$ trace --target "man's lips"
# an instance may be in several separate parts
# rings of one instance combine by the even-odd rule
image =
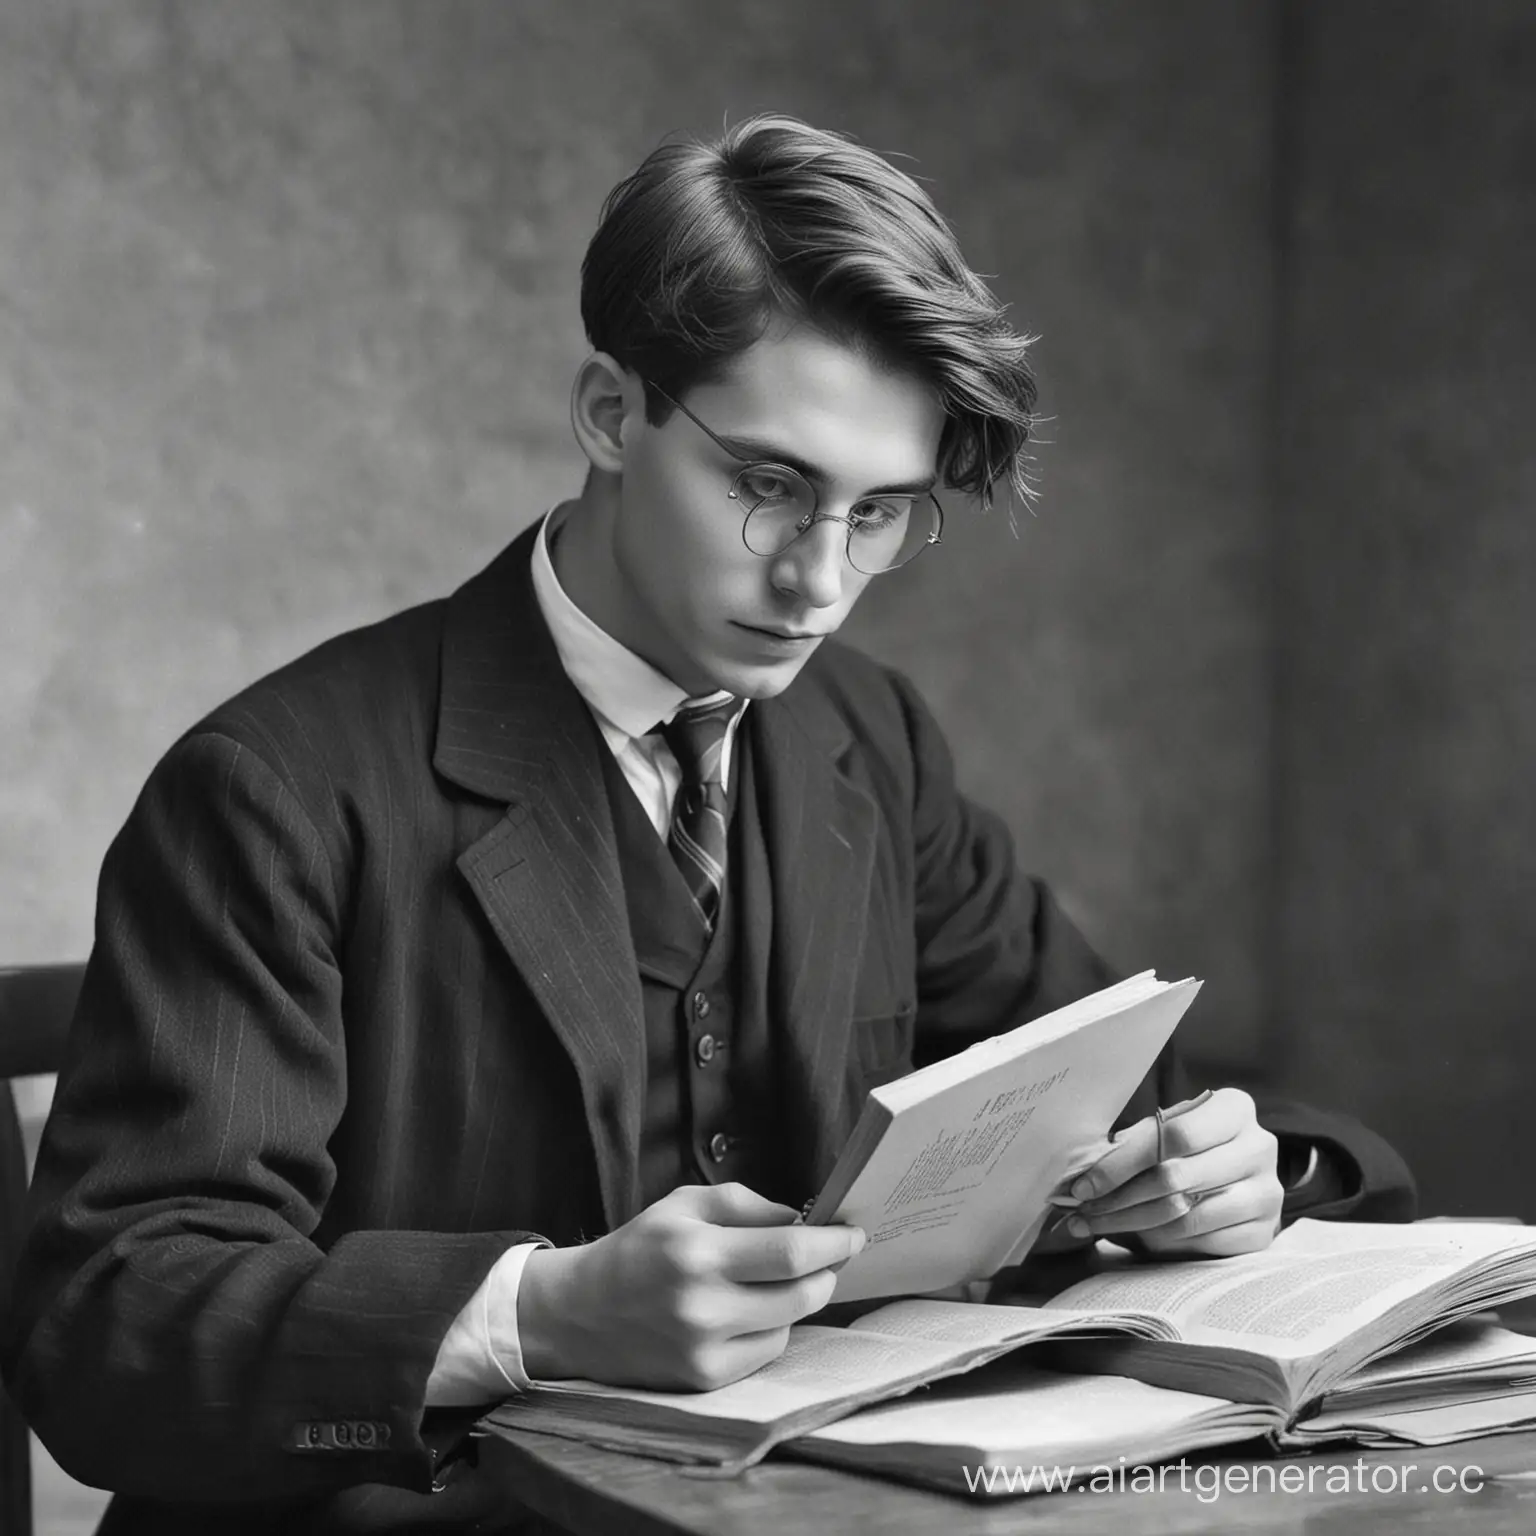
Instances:
[[[757,626],[738,622],[738,626],[752,632],[787,641],[798,640],[812,640],[826,637],[824,632],[797,631],[764,626]]]

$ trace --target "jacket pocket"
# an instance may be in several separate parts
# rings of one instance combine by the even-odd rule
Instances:
[[[849,1074],[863,1091],[906,1075],[911,1070],[916,1006],[914,1001],[903,999],[854,1015],[850,1025]]]

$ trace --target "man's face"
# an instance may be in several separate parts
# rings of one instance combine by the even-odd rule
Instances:
[[[694,696],[721,688],[752,699],[771,697],[787,687],[825,636],[838,630],[870,579],[846,562],[847,524],[821,520],[777,557],[756,556],[742,542],[743,506],[727,494],[741,466],[680,410],[658,429],[633,418],[627,423],[618,512],[613,532],[619,603],[615,635]],[[944,415],[936,392],[908,374],[885,371],[858,351],[801,326],[772,332],[738,359],[725,380],[690,390],[683,403],[735,450],[750,459],[785,462],[812,470],[822,516],[843,518],[863,497],[884,486],[932,482]]]

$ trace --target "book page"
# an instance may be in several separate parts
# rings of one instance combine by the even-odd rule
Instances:
[[[1302,1221],[1287,1231],[1267,1250],[1230,1259],[1133,1265],[1078,1283],[1052,1299],[1054,1308],[1133,1309],[1158,1313],[1172,1321],[1185,1341],[1240,1347],[1281,1359],[1313,1356],[1337,1344],[1408,1297],[1430,1290],[1482,1256],[1531,1245],[1531,1235],[1506,1227],[1379,1225]]]
[[[1049,1308],[942,1301],[923,1299],[894,1302],[861,1317],[853,1327],[889,1337],[922,1339],[934,1342],[970,1345],[1003,1345],[1091,1329],[1142,1334],[1160,1333],[1150,1322],[1116,1314],[1107,1318],[1095,1313]]]
[[[691,1393],[608,1386],[588,1381],[541,1382],[492,1412],[513,1424],[531,1414],[582,1415],[611,1423],[698,1424],[690,1433],[708,1438],[711,1426],[748,1425],[771,1434],[789,1420],[813,1424],[856,1407],[982,1363],[1011,1348],[1048,1335],[1105,1331],[1091,1314],[917,1299],[882,1308],[845,1329],[806,1324],[793,1327],[784,1353],[749,1376],[715,1390]],[[1149,1320],[1141,1331],[1156,1333],[1158,1324]]]
[[[793,1326],[785,1352],[750,1375],[716,1390],[693,1392],[605,1386],[587,1381],[540,1382],[529,1398],[560,1395],[618,1399],[708,1419],[727,1419],[769,1426],[784,1417],[856,1394],[878,1394],[907,1382],[945,1371],[967,1352],[951,1344],[812,1325]]]
[[[937,1060],[881,1087],[880,1096],[894,1112],[902,1110],[984,1070],[988,1060],[1006,1060],[1048,1044],[1092,1022],[1126,1010],[1168,989],[1170,984],[1158,980],[1154,971],[1148,970],[1061,1007],[1024,1025],[981,1041],[956,1054]]]
[[[1536,1338],[1474,1318],[1446,1327],[1408,1347],[1389,1354],[1350,1373],[1348,1392],[1352,1398],[1371,1390],[1406,1384],[1437,1382],[1440,1378],[1463,1382],[1486,1378],[1527,1381],[1536,1388]],[[1329,1393],[1328,1403],[1334,1402],[1334,1393]]]
[[[1070,1376],[1038,1368],[1011,1364],[1003,1378],[980,1388],[967,1377],[895,1403],[868,1408],[815,1432],[810,1438],[831,1443],[872,1445],[902,1443],[934,1447],[971,1448],[1000,1455],[1026,1452],[1031,1460],[1086,1462],[1119,1454],[1123,1445],[1161,1438],[1210,1416],[1229,1414],[1233,1405],[1221,1399],[1160,1388],[1117,1376]]]
[[[1077,1029],[1061,1035],[1040,1020],[1040,1043],[1030,1043],[1031,1024],[951,1058],[951,1078],[968,1062],[970,1074],[917,1098],[908,1079],[874,1090],[872,1098],[896,1114],[832,1211],[819,1200],[809,1219],[858,1225],[867,1233],[867,1246],[840,1271],[835,1301],[927,1292],[995,1273],[1047,1213],[1049,1197],[1087,1147],[1100,1143],[1200,986],[1194,981],[1165,986],[1107,1018],[1084,1015]],[[835,1171],[828,1189],[845,1187]]]
[[[1507,1395],[1417,1408],[1409,1407],[1351,1412],[1347,1409],[1306,1420],[1284,1436],[1285,1444],[1302,1444],[1332,1438],[1348,1438],[1366,1444],[1432,1446],[1488,1434],[1526,1430],[1536,1426],[1536,1393],[1513,1391]]]

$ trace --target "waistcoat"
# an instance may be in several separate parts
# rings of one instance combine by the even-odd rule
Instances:
[[[729,828],[726,884],[713,934],[705,931],[679,870],[610,752],[601,753],[642,994],[646,1039],[640,1170],[641,1201],[647,1206],[682,1183],[741,1181],[769,1198],[781,1198],[776,1083],[767,1002],[768,948],[772,932],[771,885],[753,768],[752,733],[745,719],[736,734],[728,799]]]

